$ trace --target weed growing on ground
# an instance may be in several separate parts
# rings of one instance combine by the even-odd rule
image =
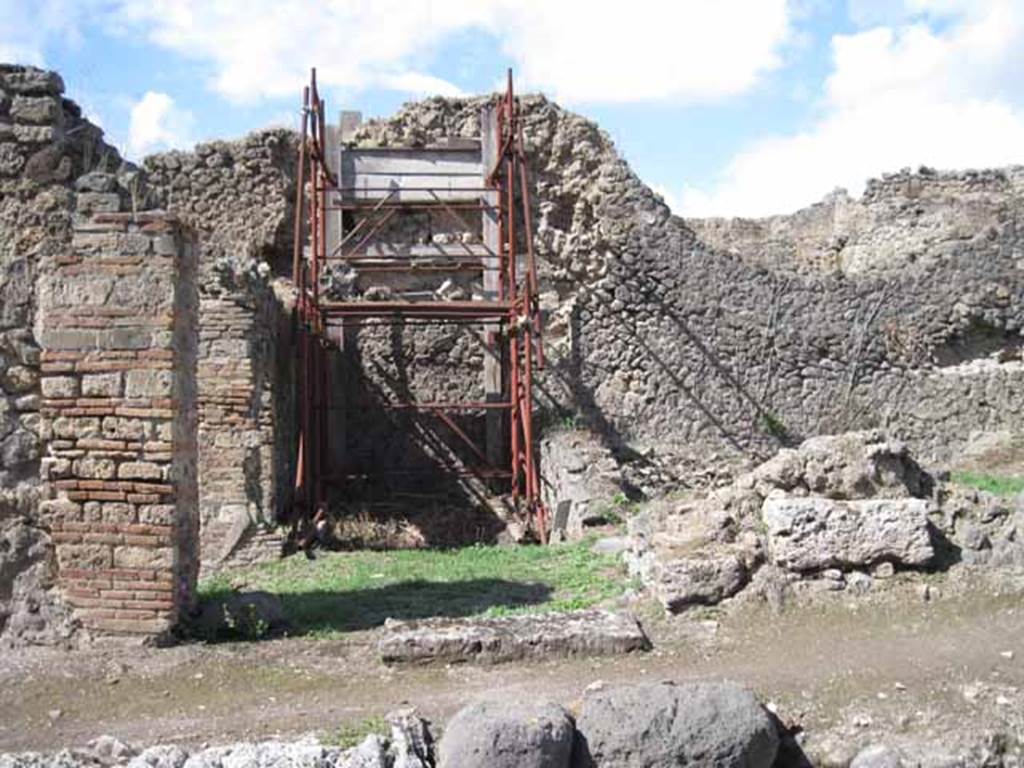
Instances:
[[[329,731],[322,735],[320,741],[326,746],[338,747],[343,749],[347,749],[357,746],[370,734],[386,735],[390,729],[382,717],[376,716],[362,720],[346,723],[333,730]]]
[[[262,590],[279,595],[294,633],[324,635],[375,628],[388,618],[415,619],[439,616],[497,616],[583,609],[599,605],[620,596],[629,585],[618,557],[591,552],[592,539],[564,544],[507,546],[478,545],[459,549],[338,552],[322,552],[311,560],[301,555],[239,571],[213,576],[200,585],[200,597],[213,597],[240,583],[248,590]]]
[[[952,481],[960,485],[970,487],[989,492],[999,496],[1012,496],[1024,491],[1024,477],[1001,476],[972,472],[959,472],[952,475]]]

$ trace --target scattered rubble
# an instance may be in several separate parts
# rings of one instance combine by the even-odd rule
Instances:
[[[667,498],[653,503],[629,521],[630,545],[624,556],[631,573],[640,578],[667,610],[675,612],[694,605],[718,603],[752,584],[764,595],[794,590],[869,592],[874,580],[889,578],[898,570],[925,571],[954,565],[1019,566],[1024,560],[1024,504],[1000,499],[984,492],[965,490],[936,479],[918,464],[905,444],[874,430],[810,438],[795,449],[786,449],[729,485],[677,501]]]

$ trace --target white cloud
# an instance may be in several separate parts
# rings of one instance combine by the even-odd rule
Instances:
[[[78,29],[83,13],[74,0],[36,0],[30,3],[23,0],[0,0],[0,62],[40,65],[45,65],[44,47],[49,40],[59,37],[66,44],[77,45],[79,41]]]
[[[1014,0],[907,0],[903,23],[833,37],[833,70],[827,81],[823,116],[806,130],[796,134],[763,138],[735,154],[716,183],[706,188],[684,187],[680,196],[683,215],[759,215],[788,211],[813,202],[839,185],[858,195],[866,179],[884,172],[922,165],[944,168],[985,167],[1024,161],[1024,89],[1018,79],[1024,60],[1019,41],[1024,33],[1024,7]]]
[[[166,93],[147,91],[142,98],[131,107],[128,143],[128,154],[137,158],[157,150],[184,146],[192,143],[192,133],[195,121],[191,113],[176,106],[174,100]]]
[[[459,88],[426,72],[438,45],[454,33],[480,31],[496,38],[501,52],[513,60],[524,81],[569,102],[693,101],[713,99],[741,92],[779,63],[778,50],[788,36],[787,0],[635,0],[627,6],[603,0],[409,0],[235,0],[118,0],[105,6],[105,24],[129,34],[143,33],[151,43],[212,66],[211,87],[237,102],[294,95],[307,79],[310,65],[317,65],[320,83],[350,90],[379,87],[416,93],[457,94]]]

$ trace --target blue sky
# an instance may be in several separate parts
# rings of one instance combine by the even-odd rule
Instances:
[[[272,124],[295,124],[299,90],[311,65],[318,66],[331,109],[356,108],[371,116],[388,114],[408,99],[430,94],[479,93],[495,88],[507,66],[515,67],[519,89],[539,90],[602,124],[641,177],[665,196],[677,212],[689,215],[761,215],[794,210],[841,186],[858,195],[869,176],[923,164],[947,169],[1024,162],[1024,0],[634,0],[629,4],[590,0],[40,0],[0,0],[0,59],[50,66],[63,74],[69,94],[129,158],[209,138],[231,137]]]

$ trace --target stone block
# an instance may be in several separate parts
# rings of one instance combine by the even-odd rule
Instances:
[[[34,368],[21,365],[15,365],[4,369],[0,369],[0,388],[9,393],[18,394],[30,391],[36,386],[39,380],[39,372]]]
[[[40,398],[38,394],[32,393],[18,396],[13,402],[14,409],[18,411],[38,411],[40,407]]]
[[[132,505],[126,503],[116,502],[103,502],[100,507],[99,514],[101,521],[108,523],[135,523],[136,517]]]
[[[51,526],[60,521],[72,521],[82,519],[83,509],[81,504],[65,499],[52,499],[40,501],[38,508],[39,515],[43,522]]]
[[[154,253],[159,256],[175,256],[178,252],[178,244],[176,239],[173,235],[165,234],[154,238],[152,242]]]
[[[77,208],[80,212],[103,213],[114,213],[119,212],[121,205],[120,196],[115,193],[83,192],[77,193]]]
[[[121,372],[113,372],[98,374],[90,374],[83,376],[81,385],[83,397],[91,397],[116,398],[121,396],[123,380]]]
[[[929,514],[934,510],[931,500],[910,498],[842,501],[820,497],[793,497],[775,493],[765,500],[761,514],[767,530],[769,558],[778,566],[799,572],[816,571],[831,568],[849,568],[862,569],[885,561],[909,567],[924,567],[932,561],[934,554],[929,527]]]
[[[98,343],[102,348],[114,350],[137,350],[150,348],[153,344],[153,334],[147,329],[141,328],[121,327],[98,333]]]
[[[57,121],[61,116],[61,107],[59,99],[51,96],[34,96],[18,95],[13,99],[10,109],[10,114],[16,121],[37,124],[49,124]]]
[[[86,437],[96,437],[100,435],[100,419],[92,417],[59,417],[53,421],[52,427],[54,435],[60,438],[76,439]]]
[[[0,468],[7,469],[34,461],[42,455],[42,448],[39,436],[25,429],[19,429],[7,436],[0,444]]]
[[[98,458],[86,456],[80,459],[75,460],[73,466],[73,472],[76,477],[87,479],[113,479],[117,470],[117,465],[113,460],[104,458]]]
[[[47,398],[74,398],[78,396],[79,388],[79,383],[77,378],[68,376],[56,376],[52,377],[44,377],[41,382],[41,391],[43,396]]]
[[[13,126],[13,131],[16,141],[23,144],[49,144],[56,138],[57,132],[52,126],[34,125],[27,125],[16,123]]]
[[[110,193],[115,191],[117,186],[115,174],[110,173],[106,173],[98,171],[93,171],[80,176],[75,182],[75,189],[80,192]]]
[[[40,341],[45,348],[56,351],[63,350],[84,350],[97,348],[100,337],[98,331],[91,330],[72,329],[68,330],[54,327],[45,327],[40,334]]]
[[[138,507],[138,521],[143,524],[158,525],[169,525],[174,523],[176,515],[176,509],[174,505],[168,504],[154,504],[150,505],[143,505]]]
[[[103,569],[110,568],[113,563],[112,551],[109,546],[98,544],[62,544],[57,547],[58,565],[63,569]]]
[[[171,396],[173,385],[173,371],[140,369],[127,372],[125,392],[126,397],[131,399],[142,398],[167,398]]]
[[[164,473],[164,469],[161,465],[150,462],[124,462],[118,468],[117,473],[119,478],[124,479],[155,480],[159,480],[163,479]]]
[[[44,70],[34,67],[13,66],[13,68],[5,68],[0,71],[0,84],[9,91],[16,94],[37,95],[61,95],[64,91],[64,84],[62,78],[56,72]]]
[[[26,161],[24,154],[16,144],[0,143],[0,175],[7,176],[13,176],[18,174],[22,169]],[[0,122],[0,141],[2,141],[7,131],[13,138],[13,127]]]
[[[451,662],[480,661],[489,663],[529,658],[584,655],[607,655],[649,650],[650,642],[636,619],[628,615],[598,610],[592,610],[546,616],[519,616],[472,620],[438,619],[405,622],[389,620],[377,647],[382,658],[386,663],[434,661]]]
[[[113,563],[116,568],[169,569],[173,566],[173,550],[168,547],[152,548],[126,545],[115,547],[113,551]]]
[[[152,424],[146,420],[121,417],[104,417],[102,424],[102,428],[104,436],[111,439],[144,440],[149,436],[152,429]]]

